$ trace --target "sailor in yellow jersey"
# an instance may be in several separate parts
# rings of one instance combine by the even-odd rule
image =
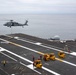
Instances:
[[[4,68],[6,64],[6,63],[5,59],[3,62],[2,61]]]

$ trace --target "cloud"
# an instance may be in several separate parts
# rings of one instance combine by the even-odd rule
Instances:
[[[18,12],[22,13],[26,12],[25,13],[29,12],[30,14],[30,12],[37,13],[39,12],[42,13],[40,12],[45,13],[43,12],[48,13],[46,12],[51,13],[59,13],[61,12],[68,13],[66,12],[71,13],[76,13],[76,1],[74,0],[0,0],[0,12],[3,13],[20,13]]]

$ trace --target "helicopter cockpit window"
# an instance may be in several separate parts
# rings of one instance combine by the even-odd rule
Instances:
[[[9,23],[11,22],[7,23],[9,25],[12,23]]]

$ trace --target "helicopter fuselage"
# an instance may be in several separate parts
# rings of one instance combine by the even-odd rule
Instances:
[[[13,21],[9,22],[8,22],[3,25],[8,27],[17,26],[22,26],[29,25],[27,23],[28,21],[25,22],[25,24],[21,24],[17,22],[11,22]]]

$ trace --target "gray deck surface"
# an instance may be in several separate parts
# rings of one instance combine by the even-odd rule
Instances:
[[[29,36],[22,34],[12,34],[14,35],[3,36],[5,35],[1,36],[0,37],[0,48],[1,46],[0,50],[1,48],[0,53],[0,75],[14,75],[12,74],[19,75],[54,75],[56,73],[58,75],[58,74],[63,75],[76,75],[76,55],[73,55],[71,54],[72,53],[75,52],[76,52],[75,48],[76,50],[76,47],[74,43],[74,48],[73,45],[70,44],[69,46],[71,46],[72,48],[71,47],[71,53],[68,53],[70,52],[66,51],[64,51],[66,55],[67,56],[63,59],[59,58],[58,55],[58,50],[64,49],[63,48],[65,45],[65,43],[61,44],[62,43],[55,43],[55,42],[53,43],[49,41],[35,37],[31,36]],[[47,68],[48,69],[41,68],[43,69],[33,68],[32,66],[32,69],[29,67],[28,66],[32,65],[33,59],[32,61],[32,56],[34,56],[36,60],[37,59],[41,56],[39,55],[43,55],[40,53],[51,53],[51,52],[55,53],[55,55],[57,59],[58,60],[52,61],[53,60],[47,61],[42,60],[42,63],[43,67]],[[5,68],[2,63],[3,60],[6,60],[7,62],[5,66]],[[7,37],[10,36],[12,37]],[[2,50],[3,49],[5,50]]]

